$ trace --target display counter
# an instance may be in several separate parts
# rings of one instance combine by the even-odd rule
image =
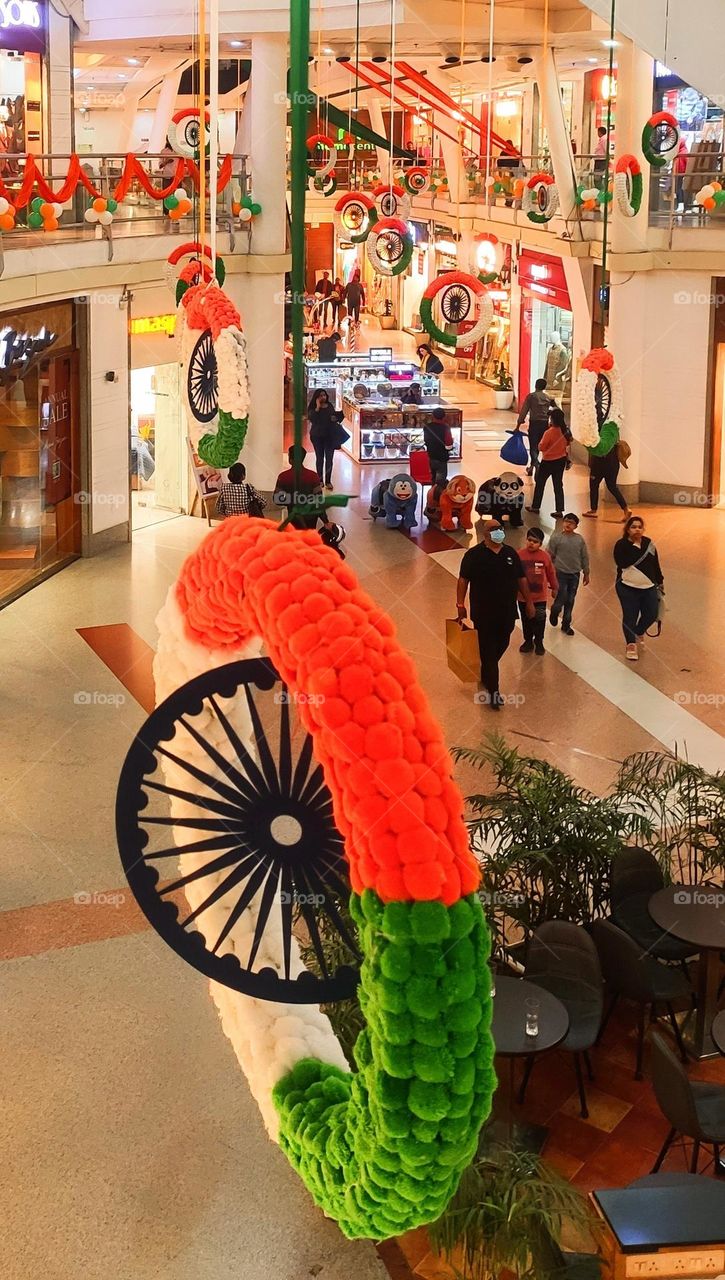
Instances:
[[[322,363],[306,359],[304,365],[305,398],[307,405],[316,390],[326,389],[337,409],[342,408],[344,398],[351,396],[355,385],[362,384],[370,396],[374,395],[382,384],[393,383],[397,393],[402,395],[412,383],[418,383],[425,397],[439,397],[441,388],[439,375],[422,373],[416,366],[387,360],[373,359],[369,353],[338,355],[335,361]],[[287,405],[291,408],[292,358],[286,356],[285,375],[288,388]]]
[[[438,397],[428,397],[419,405],[405,405],[380,397],[370,397],[361,403],[345,395],[342,404],[345,418],[351,429],[351,438],[345,449],[356,462],[407,462],[411,449],[424,448],[423,429],[431,420],[433,408],[442,407],[445,411],[445,421],[451,432],[453,446],[449,455],[452,462],[460,461],[462,454],[462,410],[443,403]]]

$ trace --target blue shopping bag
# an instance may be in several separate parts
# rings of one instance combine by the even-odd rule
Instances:
[[[521,431],[515,430],[511,433],[511,437],[503,446],[500,451],[500,455],[501,459],[514,466],[526,466],[529,460],[528,453]]]

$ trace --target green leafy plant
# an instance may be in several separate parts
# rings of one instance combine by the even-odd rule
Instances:
[[[496,390],[503,392],[514,390],[514,382],[505,364],[500,361],[496,375]]]
[[[696,883],[714,877],[721,879],[725,868],[725,774],[708,772],[673,753],[650,751],[629,756],[623,762],[616,780],[613,795],[620,809],[630,811],[648,824],[651,830],[642,842],[657,857],[667,882]]]
[[[499,955],[525,932],[533,930],[542,922],[557,918],[585,924],[605,910],[608,896],[611,858],[632,838],[642,844],[651,831],[651,821],[643,812],[621,806],[614,797],[600,797],[578,785],[564,772],[540,758],[523,755],[507,745],[502,735],[490,735],[480,749],[456,748],[453,754],[458,759],[493,772],[494,790],[467,796],[472,848],[482,863],[482,897]]]
[[[559,1245],[564,1231],[579,1239],[593,1236],[594,1216],[585,1198],[535,1153],[510,1146],[488,1143],[485,1129],[479,1155],[464,1173],[458,1191],[440,1218],[427,1229],[433,1246],[447,1258],[460,1280],[495,1280],[505,1268],[521,1280],[553,1280],[564,1275],[564,1258]],[[599,1259],[591,1254],[579,1255],[566,1268],[566,1275],[582,1280],[599,1276]]]
[[[356,995],[350,999],[320,1006],[328,1018],[352,1070],[356,1069],[353,1049],[359,1034],[365,1026],[365,1019]],[[317,922],[321,948],[328,972],[333,972],[341,965],[355,965],[356,959],[334,928],[328,915],[320,911]],[[295,927],[300,946],[300,956],[306,968],[317,976],[323,976],[318,956],[299,918]],[[335,896],[335,908],[349,936],[356,937],[357,928],[350,915],[347,901]]]

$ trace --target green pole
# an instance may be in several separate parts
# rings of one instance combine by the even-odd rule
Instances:
[[[308,67],[310,28],[310,0],[291,0],[290,29],[291,163],[291,229],[292,343],[294,444],[298,448],[302,446],[303,424],[305,413],[303,359],[304,335],[304,317],[303,300],[305,292],[305,203],[307,184],[307,124],[310,101]],[[295,462],[295,491],[299,485],[298,463]]]

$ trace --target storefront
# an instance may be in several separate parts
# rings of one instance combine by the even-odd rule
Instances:
[[[518,399],[520,404],[539,378],[546,377],[547,390],[562,407],[568,418],[570,409],[573,338],[573,315],[562,261],[551,256],[524,250],[518,259],[518,275],[521,292],[521,314]]]
[[[175,337],[175,316],[172,296],[162,288],[136,291],[133,299],[130,326],[130,450],[131,524],[137,529],[172,517],[188,510],[195,491],[189,482],[189,461],[180,368]]]
[[[45,0],[0,0],[0,172],[4,178],[19,173],[18,163],[4,158],[7,154],[31,152],[38,154],[44,150],[43,107],[43,60],[46,54],[47,14]]]
[[[2,314],[0,334],[0,602],[5,602],[77,557],[81,553],[82,513],[85,497],[80,478],[78,375],[74,306],[70,301]]]

